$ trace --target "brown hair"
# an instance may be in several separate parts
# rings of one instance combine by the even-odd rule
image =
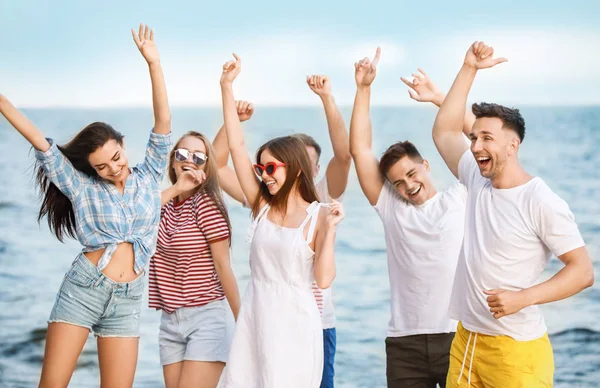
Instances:
[[[495,118],[499,118],[503,124],[503,128],[509,129],[517,133],[521,142],[524,140],[525,132],[525,121],[518,109],[510,108],[494,103],[476,103],[472,105],[472,111],[476,118],[488,117]]]
[[[423,158],[417,149],[414,144],[408,141],[404,141],[402,142],[398,142],[390,146],[383,154],[380,160],[379,165],[380,173],[387,177],[387,173],[392,166],[401,159],[407,156],[416,162],[421,163],[423,162]]]
[[[319,199],[314,185],[312,167],[308,153],[305,144],[296,135],[274,138],[261,146],[256,153],[256,160],[259,164],[262,153],[267,149],[278,160],[286,164],[286,178],[284,184],[274,196],[270,194],[265,183],[260,181],[259,192],[252,206],[252,213],[255,218],[260,210],[261,201],[264,201],[272,207],[277,212],[285,213],[288,197],[294,185],[297,184],[297,189],[301,197],[310,203]]]
[[[36,176],[36,183],[42,203],[38,215],[38,223],[46,215],[50,230],[55,234],[59,241],[64,241],[64,236],[76,238],[76,224],[75,215],[72,204],[68,197],[64,194],[48,179],[40,162],[36,162],[37,169]],[[124,136],[108,124],[101,122],[95,122],[88,125],[77,134],[73,139],[63,146],[56,146],[59,150],[71,163],[75,169],[93,178],[99,177],[96,171],[90,164],[88,159],[89,155],[111,140],[115,140],[122,147]]]
[[[314,148],[317,154],[318,158],[320,158],[322,150],[320,146],[313,137],[303,133],[297,133],[299,134],[294,134],[293,136],[299,139],[303,142],[305,146]]]
[[[204,171],[206,175],[206,180],[194,190],[194,195],[201,191],[203,191],[214,201],[215,205],[226,221],[231,237],[231,225],[226,206],[221,193],[218,174],[218,168],[214,156],[214,150],[210,142],[206,136],[196,131],[188,131],[176,142],[169,155],[168,173],[170,182],[174,184],[178,181],[173,167],[175,150],[179,147],[180,142],[187,137],[194,137],[199,139],[205,144],[207,158]]]

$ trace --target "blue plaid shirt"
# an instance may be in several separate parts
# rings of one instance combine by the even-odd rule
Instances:
[[[126,242],[132,243],[135,257],[134,269],[138,274],[142,272],[156,248],[156,240],[160,217],[161,199],[160,183],[167,166],[169,153],[171,146],[171,134],[164,135],[151,132],[144,161],[133,168],[125,183],[124,194],[120,193],[113,184],[109,183],[98,177],[91,177],[77,170],[50,139],[51,146],[45,153],[36,149],[35,156],[40,162],[48,179],[64,194],[70,199],[74,210],[77,240],[84,246],[83,252],[91,252],[106,248],[98,264],[98,269],[102,270],[107,266],[119,243]]]

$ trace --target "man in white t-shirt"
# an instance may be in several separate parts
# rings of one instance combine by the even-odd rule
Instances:
[[[566,202],[553,192],[541,178],[529,175],[519,163],[518,151],[525,134],[525,123],[518,110],[495,104],[474,104],[472,110],[477,118],[470,133],[470,151],[462,138],[461,125],[470,88],[478,70],[492,67],[507,60],[503,58],[493,59],[493,48],[476,41],[468,50],[464,63],[437,116],[433,129],[433,136],[436,146],[452,173],[466,186],[468,191],[463,248],[459,259],[450,306],[450,316],[460,322],[451,350],[447,387],[457,387],[464,383],[479,387],[549,387],[553,385],[554,361],[546,326],[538,305],[570,297],[593,284],[593,267],[574,218]],[[540,277],[553,253],[566,265],[548,281],[540,283]]]
[[[307,83],[310,89],[321,98],[325,112],[334,155],[327,165],[325,176],[315,184],[320,203],[329,203],[333,199],[341,201],[346,189],[351,162],[348,135],[343,119],[333,97],[330,79],[326,76],[315,75],[307,77]],[[321,291],[314,282],[313,289],[318,306],[322,314],[324,352],[324,364],[321,388],[334,388],[334,364],[336,349],[336,328],[335,311],[332,296],[332,287]],[[295,136],[302,140],[306,147],[313,166],[313,173],[315,178],[319,175],[320,169],[319,161],[321,154],[321,147],[313,138],[305,134],[296,134]]]
[[[350,148],[362,190],[383,221],[386,245],[391,296],[390,300],[391,318],[389,322],[386,341],[386,371],[388,388],[445,386],[450,348],[458,324],[447,315],[456,266],[462,242],[466,198],[467,194],[464,186],[456,182],[446,191],[438,192],[431,181],[428,162],[424,160],[414,145],[407,141],[395,143],[386,150],[379,162],[372,149],[372,137],[369,113],[370,99],[370,87],[376,75],[376,67],[380,54],[379,48],[374,60],[365,59],[355,64],[355,77],[357,88],[350,129]],[[403,79],[411,88],[411,96],[420,101],[437,101],[437,97],[425,98],[433,85],[420,73],[413,82]],[[464,125],[469,125],[467,116]]]

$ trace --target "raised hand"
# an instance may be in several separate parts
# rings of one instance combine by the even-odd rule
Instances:
[[[132,28],[131,30],[134,41],[139,50],[148,64],[156,63],[160,61],[160,58],[158,50],[154,41],[154,34],[153,30],[146,25],[140,24],[138,35]]]
[[[329,77],[324,75],[314,75],[308,76],[306,80],[309,87],[314,93],[321,97],[330,96],[332,93],[331,89],[331,85]]]
[[[239,100],[241,101],[236,101],[236,106],[237,112],[240,122],[243,122],[249,120],[252,116],[254,112],[254,108],[253,104],[247,101],[243,101]]]
[[[235,60],[231,60],[227,62],[223,65],[223,72],[220,80],[221,84],[232,84],[235,79],[239,74],[241,70],[241,60],[234,52],[233,55]]]
[[[337,226],[344,218],[344,209],[342,204],[337,201],[333,200],[329,205],[329,212],[326,217],[327,224],[331,227]]]
[[[355,79],[358,86],[370,86],[375,78],[376,74],[376,67],[380,58],[381,50],[378,46],[374,59],[372,61],[366,57],[360,61],[355,64]]]
[[[200,170],[186,170],[179,176],[175,185],[179,192],[184,192],[192,190],[202,184],[206,180],[206,176],[204,171]]]
[[[476,41],[470,46],[468,50],[464,61],[465,65],[471,66],[476,69],[483,69],[490,68],[500,63],[506,62],[509,60],[503,57],[497,58],[493,58],[494,51],[493,47],[485,45],[484,42]]]
[[[420,102],[431,102],[440,104],[443,101],[444,95],[431,80],[425,71],[418,67],[418,72],[411,74],[415,78],[411,81],[404,77],[400,78],[410,89],[408,90],[410,98]]]

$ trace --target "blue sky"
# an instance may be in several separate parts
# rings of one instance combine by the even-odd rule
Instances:
[[[243,72],[236,87],[237,97],[268,105],[318,104],[304,82],[306,74],[327,74],[331,76],[336,97],[340,104],[352,104],[354,90],[353,63],[364,56],[371,56],[379,44],[382,48],[382,56],[373,94],[374,104],[413,104],[398,77],[410,75],[417,67],[423,67],[442,89],[450,86],[470,43],[481,39],[494,46],[498,55],[507,56],[510,62],[480,73],[470,98],[517,104],[600,104],[600,4],[590,1],[417,2],[391,1],[310,1],[298,2],[276,1],[176,1],[170,2],[80,1],[0,0],[0,91],[21,106],[148,106],[151,100],[147,69],[132,40],[129,29],[142,21],[155,28],[172,105],[220,105],[218,81],[221,66],[235,50],[244,60]]]

